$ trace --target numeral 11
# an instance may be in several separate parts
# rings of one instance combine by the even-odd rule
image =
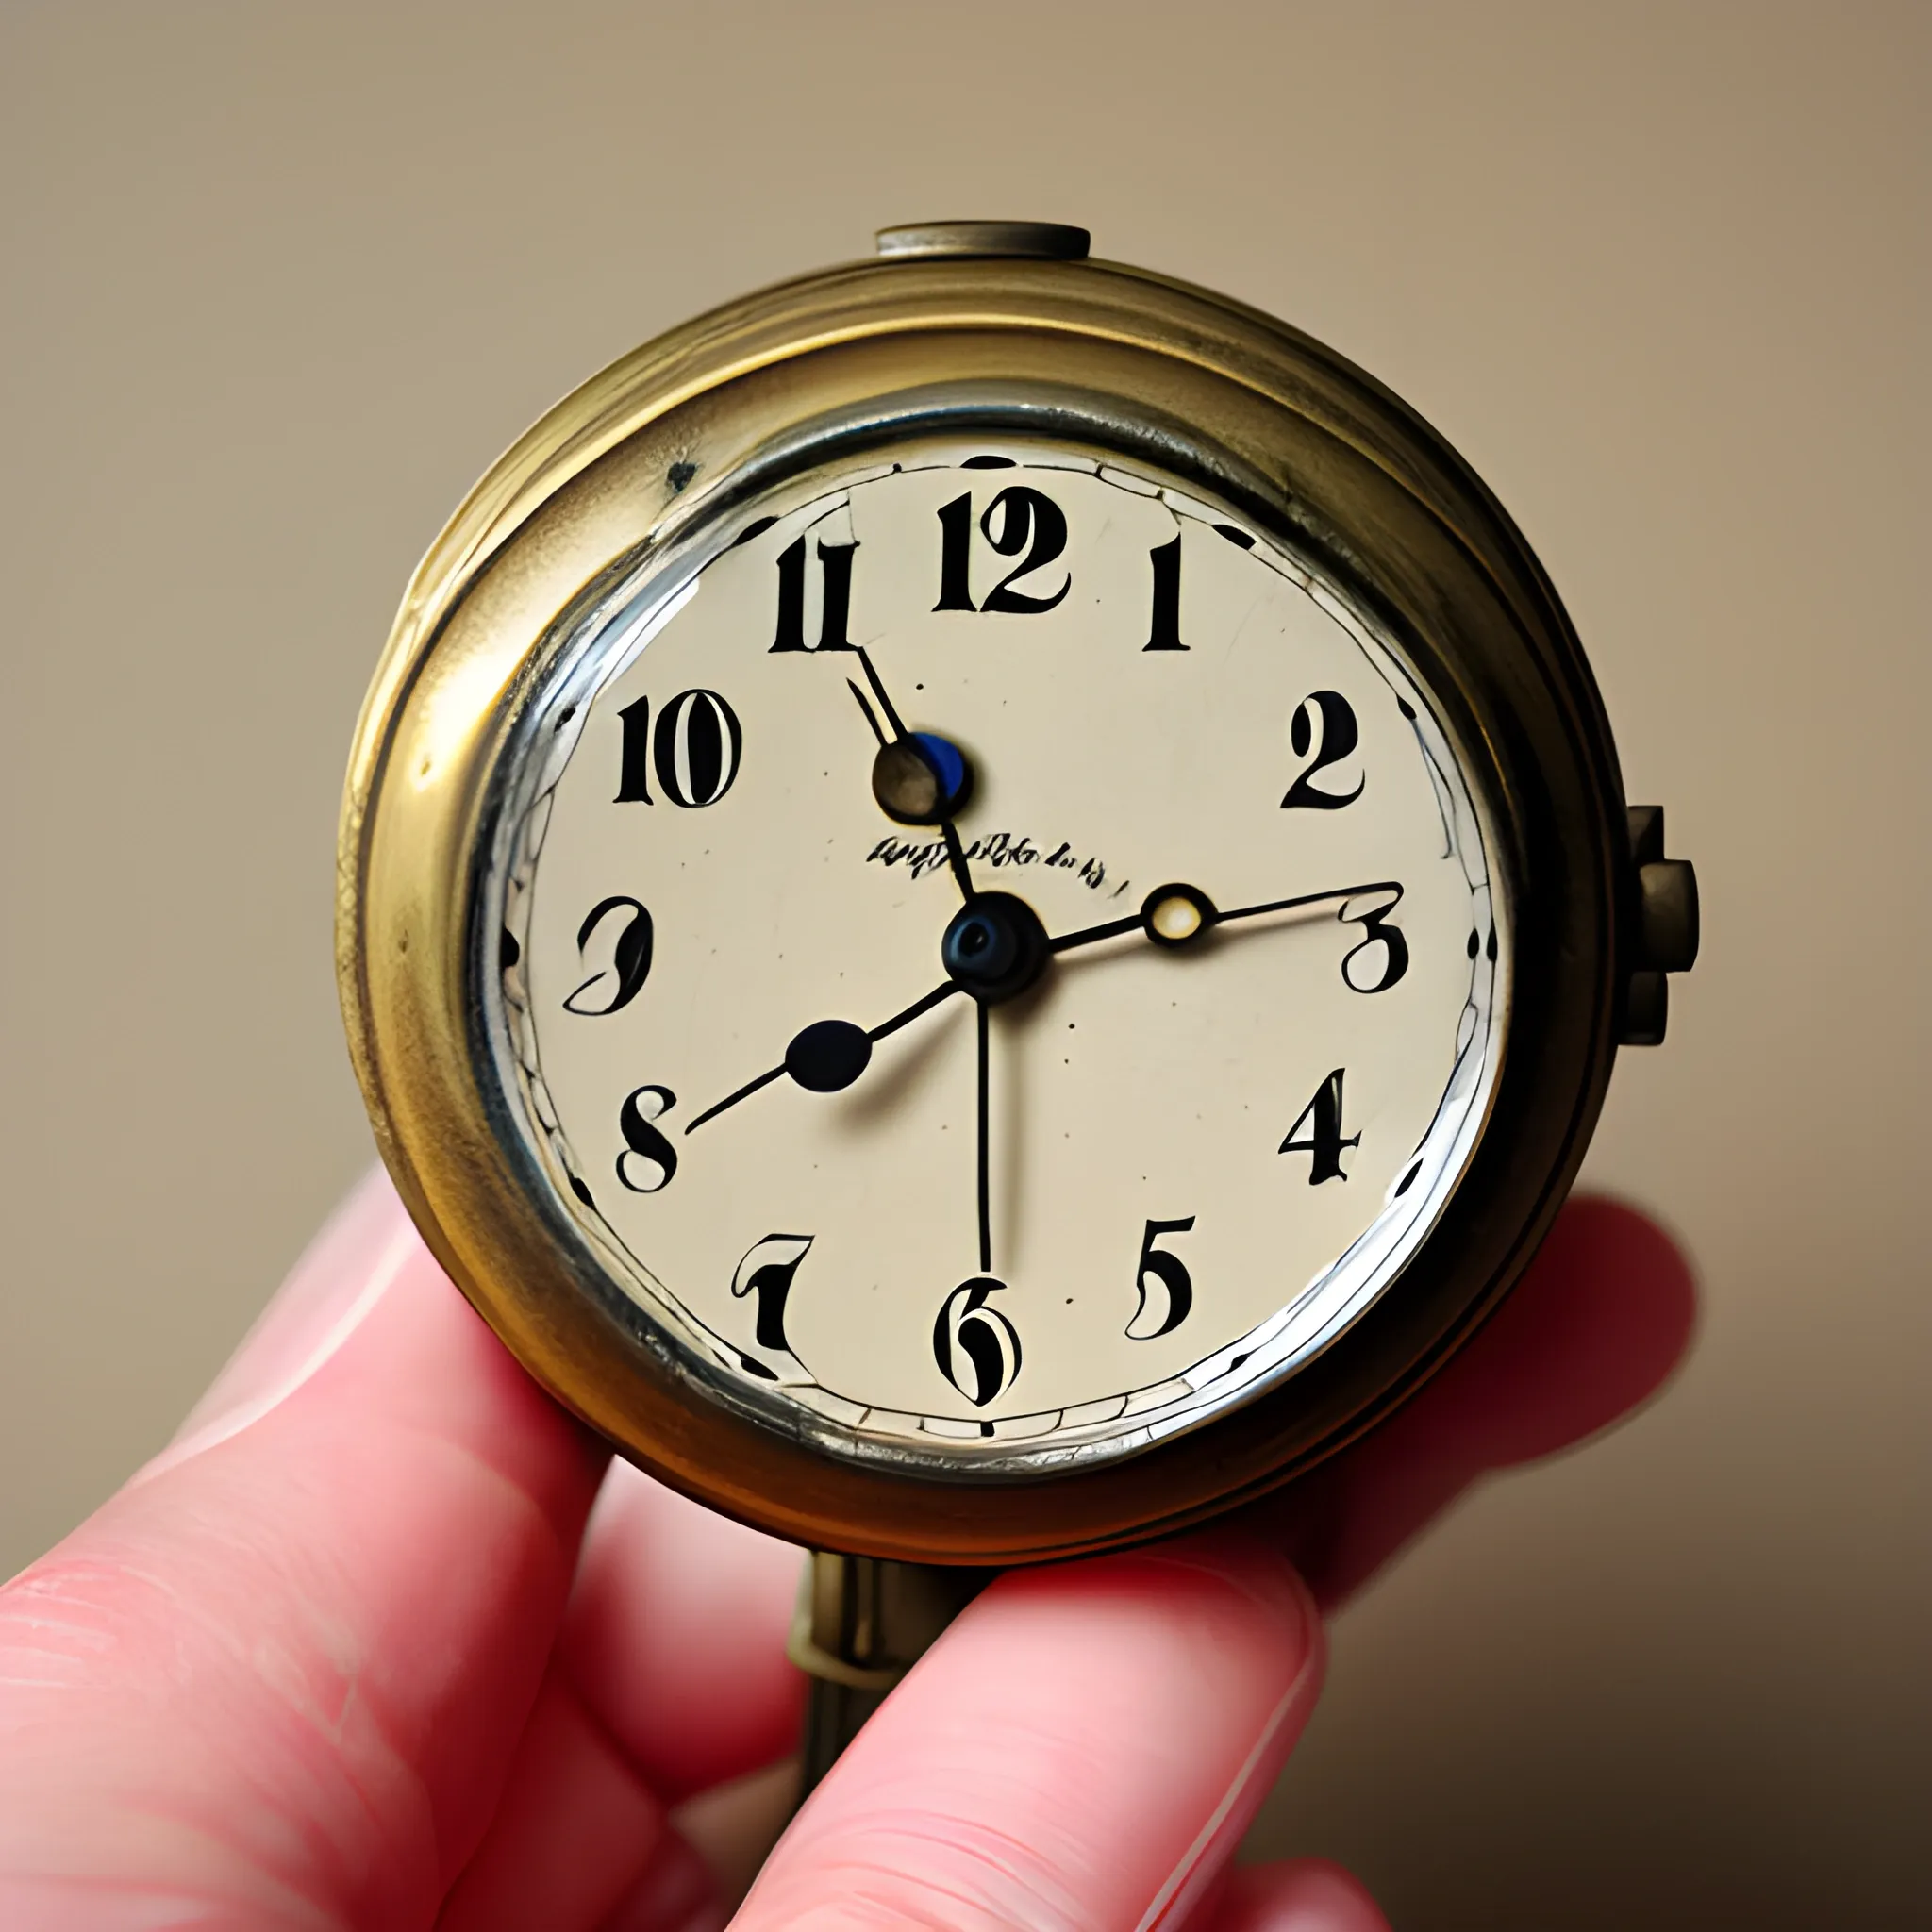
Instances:
[[[808,645],[804,633],[808,564],[807,539],[802,535],[782,552],[777,560],[779,581],[775,634],[771,652],[800,652],[808,650],[851,650],[847,633],[855,545],[816,545],[824,585],[817,646]]]

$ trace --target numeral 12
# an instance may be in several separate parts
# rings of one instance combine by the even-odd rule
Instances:
[[[973,526],[971,492],[960,494],[937,511],[942,532],[941,588],[935,609],[1036,615],[1055,608],[1066,596],[1071,587],[1070,574],[1052,595],[1041,596],[1010,588],[1019,580],[1055,561],[1065,550],[1069,526],[1063,510],[1041,491],[1016,484],[999,491],[979,521],[979,530],[997,555],[1021,558],[976,608],[971,598],[970,571]]]

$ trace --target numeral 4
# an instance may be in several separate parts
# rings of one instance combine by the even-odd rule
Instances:
[[[1326,1077],[1291,1126],[1277,1152],[1307,1152],[1311,1157],[1309,1185],[1317,1185],[1333,1178],[1348,1179],[1340,1162],[1343,1149],[1359,1146],[1359,1133],[1342,1138],[1344,1069],[1336,1069]],[[1298,1138],[1306,1127],[1308,1131],[1306,1138]]]

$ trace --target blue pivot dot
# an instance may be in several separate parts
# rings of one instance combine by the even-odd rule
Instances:
[[[968,769],[964,756],[958,747],[942,737],[927,732],[911,733],[912,741],[937,775],[941,791],[941,816],[951,817],[960,803],[967,786]]]

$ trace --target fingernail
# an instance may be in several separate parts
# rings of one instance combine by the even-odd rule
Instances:
[[[1317,1698],[1325,1667],[1325,1641],[1318,1608],[1303,1578],[1281,1556],[1241,1532],[1208,1532],[1146,1554],[1216,1574],[1300,1624],[1304,1647],[1301,1666],[1280,1699],[1263,1720],[1251,1747],[1196,1838],[1153,1898],[1136,1932],[1183,1927],[1235,1852],[1277,1777]]]
[[[286,1400],[333,1357],[375,1307],[421,1242],[385,1172],[376,1166],[356,1186],[318,1233],[223,1370],[183,1423],[170,1445],[138,1473],[133,1482],[143,1482],[232,1437]]]
[[[712,1876],[701,1857],[678,1833],[668,1830],[654,1853],[642,1877],[618,1907],[602,1920],[598,1932],[721,1932],[730,1915],[717,1897]]]

